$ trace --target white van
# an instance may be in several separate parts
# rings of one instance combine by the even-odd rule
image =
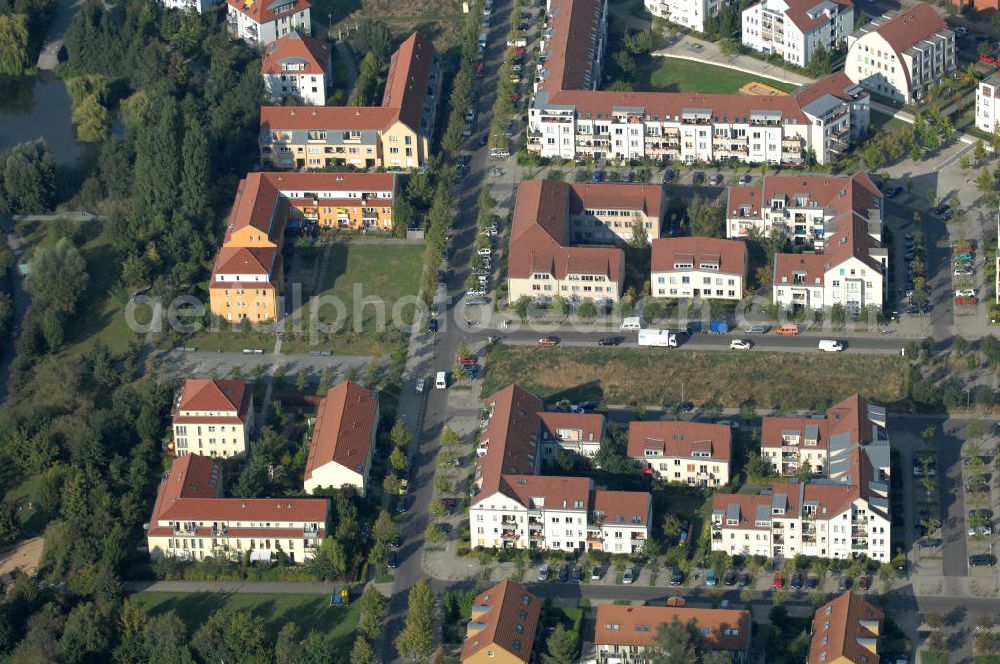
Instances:
[[[491,158],[505,159],[509,158],[510,154],[508,149],[504,148],[491,148],[490,154]]]
[[[821,351],[832,352],[838,352],[843,350],[843,344],[836,340],[820,340],[817,348]]]
[[[435,387],[438,389],[446,389],[448,385],[447,380],[447,373],[444,371],[440,371],[436,373]]]
[[[627,317],[624,318],[620,328],[622,330],[640,330],[643,328],[645,323],[641,317]]]

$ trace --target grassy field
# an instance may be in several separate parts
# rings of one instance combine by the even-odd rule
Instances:
[[[894,134],[898,134],[905,125],[906,127],[908,123],[883,113],[876,112],[872,112],[870,118],[872,130],[878,131],[883,129]]]
[[[327,254],[325,248],[316,259],[321,260],[327,255],[327,264],[323,281],[312,294],[305,289],[307,297],[312,295],[337,297],[343,304],[346,318],[330,349],[336,352],[352,354],[369,354],[378,343],[377,325],[379,314],[378,308],[371,304],[360,306],[364,298],[376,298],[384,303],[386,327],[392,329],[393,305],[404,296],[415,297],[418,289],[424,245],[391,245],[357,242],[349,244],[340,243],[331,245]],[[290,352],[313,349],[305,341],[286,337],[286,345],[282,347]],[[325,306],[319,313],[320,321],[333,322],[338,312],[331,306]],[[411,304],[401,311],[402,322],[412,322],[413,308]],[[303,320],[308,320],[308,306],[303,313]],[[358,306],[355,306],[356,289]]]
[[[433,41],[439,52],[457,45],[464,18],[461,0],[438,0],[432,4],[418,0],[317,0],[312,5],[313,35],[323,34],[331,18],[335,35],[338,29],[353,29],[356,22],[362,18],[376,18],[387,24],[397,42],[401,42],[415,30]]]
[[[104,232],[103,222],[97,221],[78,222],[67,220],[49,221],[23,221],[17,223],[17,230],[31,248],[50,247],[63,237],[70,238],[86,259],[89,284],[77,307],[79,314],[76,320],[66,326],[66,352],[75,353],[86,351],[99,338],[114,352],[124,351],[135,335],[128,327],[124,315],[124,302],[111,292],[118,281],[118,265],[110,239]]]
[[[500,344],[489,355],[482,392],[486,396],[514,381],[549,401],[593,399],[612,404],[666,405],[680,401],[682,383],[686,398],[698,405],[717,399],[723,407],[737,408],[751,399],[760,408],[814,409],[859,391],[876,401],[893,402],[906,396],[906,361],[899,356],[801,353],[767,353],[683,352],[636,348],[599,349],[574,347],[544,348]]]
[[[281,627],[288,622],[295,622],[304,634],[314,629],[337,640],[338,652],[349,653],[359,617],[360,605],[355,599],[348,608],[336,608],[329,605],[329,597],[324,595],[300,594],[236,593],[232,594],[212,593],[182,593],[140,592],[130,597],[136,601],[151,615],[158,615],[173,610],[184,622],[192,634],[214,612],[224,607],[250,612],[263,618],[269,639],[273,641]]]
[[[795,90],[797,86],[727,68],[709,64],[673,58],[655,57],[649,65],[637,69],[635,76],[635,89],[643,90],[678,92],[725,93],[737,93],[743,85],[754,81],[761,82],[787,92]]]

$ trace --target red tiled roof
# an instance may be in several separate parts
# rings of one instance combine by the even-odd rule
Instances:
[[[227,0],[227,3],[259,24],[267,23],[283,16],[303,11],[312,7],[307,0]],[[288,6],[286,10],[278,12],[276,8]]]
[[[841,70],[802,87],[795,91],[794,95],[801,105],[805,107],[827,94],[846,101],[853,101],[852,95],[848,94],[847,90],[856,89],[862,95],[868,94],[851,80],[844,71]]]
[[[341,106],[306,107],[272,106],[262,106],[260,123],[261,131],[298,130],[387,130],[399,119],[399,109],[386,107],[363,107]]]
[[[764,494],[747,495],[743,494],[717,494],[712,495],[712,504],[713,512],[726,512],[729,505],[734,504],[739,505],[739,523],[735,525],[728,525],[723,518],[722,528],[729,528],[770,530],[770,523],[760,526],[756,525],[756,510],[758,506],[763,505],[767,506],[769,510],[772,503],[772,496]]]
[[[780,447],[782,443],[782,435],[784,431],[798,431],[801,438],[805,436],[806,427],[812,425],[817,427],[817,442],[815,446],[809,446],[808,449],[829,450],[828,420],[821,418],[797,417],[786,417],[764,416],[762,420],[761,447]],[[805,447],[801,441],[798,446]]]
[[[587,510],[592,481],[585,477],[573,477],[505,474],[501,476],[501,491],[526,506],[543,506],[537,499],[542,499],[545,509],[578,509]]]
[[[229,219],[225,238],[226,242],[233,232],[249,226],[267,234],[268,238],[278,244],[284,231],[284,216],[280,208],[278,190],[265,178],[263,173],[250,173],[239,182],[236,195]]]
[[[297,191],[322,191],[326,190],[367,192],[394,191],[396,187],[396,174],[392,173],[316,172],[266,172],[259,175],[278,192]],[[362,198],[357,198],[356,203],[360,205]]]
[[[487,426],[480,434],[480,441],[488,443],[487,453],[479,458],[481,490],[472,500],[473,504],[501,490],[502,474],[529,475],[535,471],[535,460],[538,454],[537,445],[540,425],[538,415],[543,409],[543,403],[541,399],[516,385],[510,385],[486,399],[487,407],[493,410]]]
[[[930,4],[921,2],[914,4],[904,11],[875,28],[874,32],[882,36],[899,55],[904,51],[925,39],[948,28],[943,19]]]
[[[629,606],[605,604],[597,606],[594,643],[599,646],[610,645],[647,647],[656,645],[658,626],[671,624],[675,618],[683,624],[694,621],[696,629],[701,632],[708,648],[714,650],[743,652],[749,649],[751,624],[749,611],[743,610],[696,608],[669,606]]]
[[[463,663],[488,646],[501,648],[522,662],[529,663],[540,616],[542,603],[521,585],[510,581],[502,581],[477,596],[473,604],[473,611],[466,638],[463,644],[461,656]]]
[[[774,287],[801,286],[822,287],[826,268],[827,258],[821,254],[810,253],[804,254],[795,254],[777,253],[775,257],[775,264],[773,272]],[[803,280],[799,283],[795,283],[794,277],[795,273],[804,274]]]
[[[831,436],[847,433],[852,444],[869,444],[872,440],[872,424],[868,417],[869,400],[856,393],[827,410],[827,418]]]
[[[352,471],[363,473],[373,432],[377,425],[378,398],[376,393],[353,381],[343,381],[330,389],[319,406],[305,471],[305,479],[309,479],[314,471],[332,461]]]
[[[718,264],[718,274],[735,274],[745,277],[747,265],[747,245],[743,241],[703,237],[676,237],[674,238],[660,238],[652,240],[651,259],[651,271],[656,272],[671,272],[675,270],[674,265],[678,259],[688,259],[693,262],[693,270],[698,270],[701,263],[705,261]]]
[[[160,521],[224,521],[271,522],[314,522],[325,524],[327,511],[327,499],[260,498],[256,499],[220,498],[222,487],[220,463],[213,459],[195,454],[188,454],[173,460],[171,467],[160,484],[150,523],[153,527]]]
[[[262,75],[272,74],[279,75],[286,72],[282,69],[282,64],[292,62],[301,63],[305,65],[304,69],[288,72],[294,75],[327,75],[326,69],[330,60],[330,48],[327,43],[309,36],[303,36],[294,30],[267,45],[262,59]]]
[[[426,95],[428,82],[433,66],[434,51],[431,42],[415,31],[407,40],[403,42],[391,58],[381,106],[398,109],[399,119],[414,131],[420,130],[420,120]]]
[[[633,421],[629,423],[628,438],[628,456],[637,459],[646,459],[645,449],[656,449],[661,456],[676,457],[692,457],[694,451],[710,451],[712,459],[729,461],[731,454],[731,428],[725,425],[680,421]]]
[[[528,278],[532,273],[541,272],[552,274],[558,280],[571,273],[600,274],[617,283],[621,276],[624,253],[618,247],[592,246],[571,246],[568,236],[568,219],[570,186],[566,183],[543,180],[526,180],[519,185],[508,254],[508,275],[513,278]]]
[[[572,429],[580,431],[581,442],[600,442],[605,426],[605,420],[603,415],[591,413],[573,413],[551,412],[538,412],[543,439],[557,439],[557,429]]]
[[[182,411],[209,411],[241,413],[245,410],[249,402],[245,381],[238,380],[187,379],[182,388],[178,409]]]
[[[597,48],[596,39],[591,33],[598,29],[599,13],[603,7],[603,0],[551,0],[549,8],[550,21],[549,28],[551,35],[546,49],[542,55],[546,56],[546,75],[539,88],[551,92],[570,89],[584,89],[592,87],[593,79],[589,85],[586,79],[591,59],[591,52]]]
[[[580,214],[586,209],[620,209],[643,212],[648,216],[657,218],[661,217],[664,191],[661,186],[642,184],[610,183],[578,183],[570,185],[570,214]]]
[[[213,271],[213,276],[221,274],[243,274],[272,275],[277,255],[277,250],[273,248],[259,247],[233,247],[222,246],[220,250]]]
[[[815,611],[808,660],[808,664],[821,664],[845,660],[854,664],[879,664],[880,659],[877,653],[877,642],[884,615],[883,611],[866,601],[863,597],[854,595],[849,590]],[[861,639],[871,644],[871,649],[861,644]]]
[[[591,494],[591,511],[603,513],[604,517],[603,521],[606,526],[619,525],[647,526],[651,512],[651,494],[646,492],[594,490]]]
[[[787,7],[785,14],[803,34],[807,34],[816,27],[830,22],[831,18],[824,12],[815,12],[815,16],[809,16],[810,10],[817,9],[822,4],[822,0],[782,0]],[[851,0],[830,0],[836,4],[848,9],[853,7]]]

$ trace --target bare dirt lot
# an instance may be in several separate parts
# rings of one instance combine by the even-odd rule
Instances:
[[[0,578],[5,578],[19,568],[26,574],[31,575],[36,571],[43,551],[44,541],[42,537],[36,537],[19,542],[11,547],[6,548],[0,551]]]

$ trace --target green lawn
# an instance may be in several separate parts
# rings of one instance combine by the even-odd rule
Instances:
[[[685,389],[685,398],[700,406],[715,399],[725,408],[738,408],[750,400],[760,408],[816,409],[838,401],[858,391],[877,401],[889,403],[906,397],[907,360],[896,355],[791,353],[755,351],[748,353],[704,352],[625,347],[611,349],[563,346],[556,348],[513,346],[500,343],[490,350],[482,392],[485,396],[512,383],[516,383],[552,402],[565,398],[573,401],[593,399],[612,404],[637,404],[652,406],[677,403],[681,396],[681,384]]]
[[[192,634],[214,612],[224,607],[251,612],[264,618],[269,640],[273,641],[281,627],[288,622],[295,622],[304,634],[314,629],[337,640],[339,653],[349,653],[359,618],[360,604],[355,597],[348,608],[331,607],[329,596],[312,594],[258,593],[194,593],[140,592],[130,598],[139,603],[150,615],[158,615],[173,610],[185,623]]]
[[[885,130],[894,134],[898,134],[903,127],[909,125],[904,121],[876,111],[872,111],[870,116],[871,126],[875,131]]]
[[[341,327],[329,344],[322,345],[336,352],[351,354],[370,354],[397,329],[393,322],[393,307],[399,299],[408,296],[415,299],[419,286],[424,245],[383,244],[349,243],[336,243],[319,253],[319,261],[326,257],[326,269],[323,281],[314,293],[303,287],[302,325],[307,328],[310,315],[309,299],[314,295],[324,298],[334,298],[343,304]],[[290,352],[312,350],[308,338],[297,338],[293,335],[287,338],[282,348]],[[320,321],[330,323],[338,319],[337,305],[323,304],[317,314]],[[413,304],[402,307],[397,313],[401,322],[409,324],[413,317]]]
[[[793,92],[797,86],[727,68],[709,64],[668,57],[654,57],[648,65],[638,68],[635,74],[635,89],[643,90],[678,92],[725,93],[737,93],[743,85],[755,81],[769,85],[786,92]]]
[[[10,477],[5,477],[5,481],[10,483],[5,486],[12,486],[3,497],[4,502],[15,504],[20,508],[18,514],[21,526],[21,537],[24,538],[41,535],[47,525],[44,515],[39,513],[35,507],[29,507],[28,503],[40,488],[42,480],[42,475],[32,475],[25,478],[19,484],[13,485],[17,480],[12,472]]]

